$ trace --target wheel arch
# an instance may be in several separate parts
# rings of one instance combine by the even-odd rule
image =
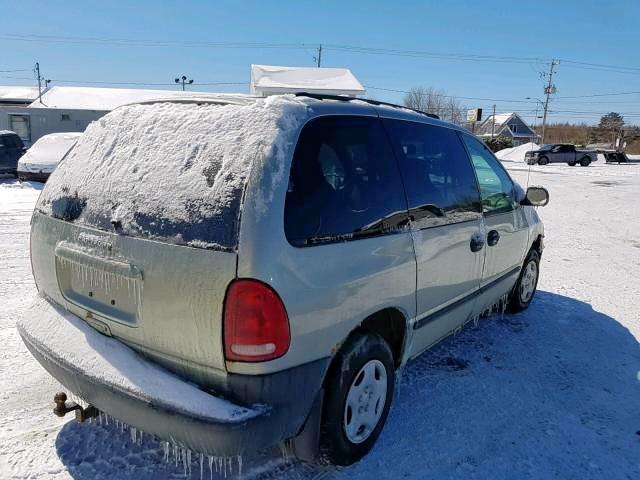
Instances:
[[[529,250],[535,250],[540,256],[542,255],[543,245],[543,235],[539,233],[532,243],[531,249]]]
[[[358,335],[368,333],[376,334],[386,341],[390,348],[393,356],[394,364],[396,368],[400,367],[403,359],[408,335],[408,327],[409,325],[407,317],[399,308],[391,307],[387,307],[367,316],[360,324],[353,329],[341,343],[337,345],[325,377],[323,384],[335,369],[336,359],[342,347],[351,339]]]

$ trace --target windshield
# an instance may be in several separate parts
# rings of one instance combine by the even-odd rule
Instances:
[[[273,97],[240,105],[156,103],[132,105],[119,108],[92,124],[67,157],[54,172],[41,195],[37,208],[39,212],[61,219],[125,235],[141,237],[197,247],[227,250],[235,249],[237,242],[237,225],[244,186],[254,159],[269,156],[284,162],[284,134],[290,135],[296,124],[290,120],[290,112],[306,112],[303,104],[295,100],[281,97]],[[279,128],[284,121],[287,129]]]

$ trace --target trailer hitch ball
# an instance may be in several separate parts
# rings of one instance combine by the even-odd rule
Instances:
[[[64,417],[69,411],[66,404],[67,398],[67,394],[63,392],[59,392],[55,394],[54,399],[56,406],[53,411],[56,416],[60,417]]]
[[[63,417],[68,413],[75,410],[75,417],[78,422],[83,422],[91,418],[97,417],[99,413],[98,409],[91,405],[84,408],[76,403],[71,401],[68,402],[66,393],[62,392],[55,393],[54,400],[56,406],[53,410],[54,414],[59,417]]]

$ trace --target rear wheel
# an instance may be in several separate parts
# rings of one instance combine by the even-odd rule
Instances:
[[[592,160],[588,157],[583,157],[580,161],[580,165],[584,167],[586,167],[590,165],[591,161]]]
[[[328,375],[321,427],[320,447],[323,453],[333,463],[339,465],[349,465],[357,461],[369,452],[375,443],[386,421],[394,388],[395,372],[392,353],[388,345],[380,336],[366,333],[352,337],[343,347],[336,357]]]
[[[576,166],[577,162],[576,164],[576,161],[572,161],[568,162],[568,165],[571,166]]]
[[[549,159],[546,157],[544,156],[539,158],[538,163],[540,165],[547,165],[549,163]]]
[[[539,267],[540,257],[537,251],[532,249],[527,256],[524,263],[519,277],[510,294],[507,307],[509,311],[515,313],[527,309],[532,300],[536,292],[539,275]]]

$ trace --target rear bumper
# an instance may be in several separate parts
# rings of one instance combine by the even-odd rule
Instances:
[[[28,349],[47,371],[73,393],[102,411],[136,428],[202,453],[221,456],[241,454],[275,445],[298,432],[311,407],[315,393],[310,391],[296,397],[297,391],[281,392],[296,401],[296,412],[288,412],[285,404],[277,401],[272,405],[243,406],[205,392],[146,359],[117,340],[100,334],[82,320],[40,298],[18,323],[18,330]],[[312,398],[307,405],[302,405],[307,397]],[[313,367],[307,374],[317,373]]]

